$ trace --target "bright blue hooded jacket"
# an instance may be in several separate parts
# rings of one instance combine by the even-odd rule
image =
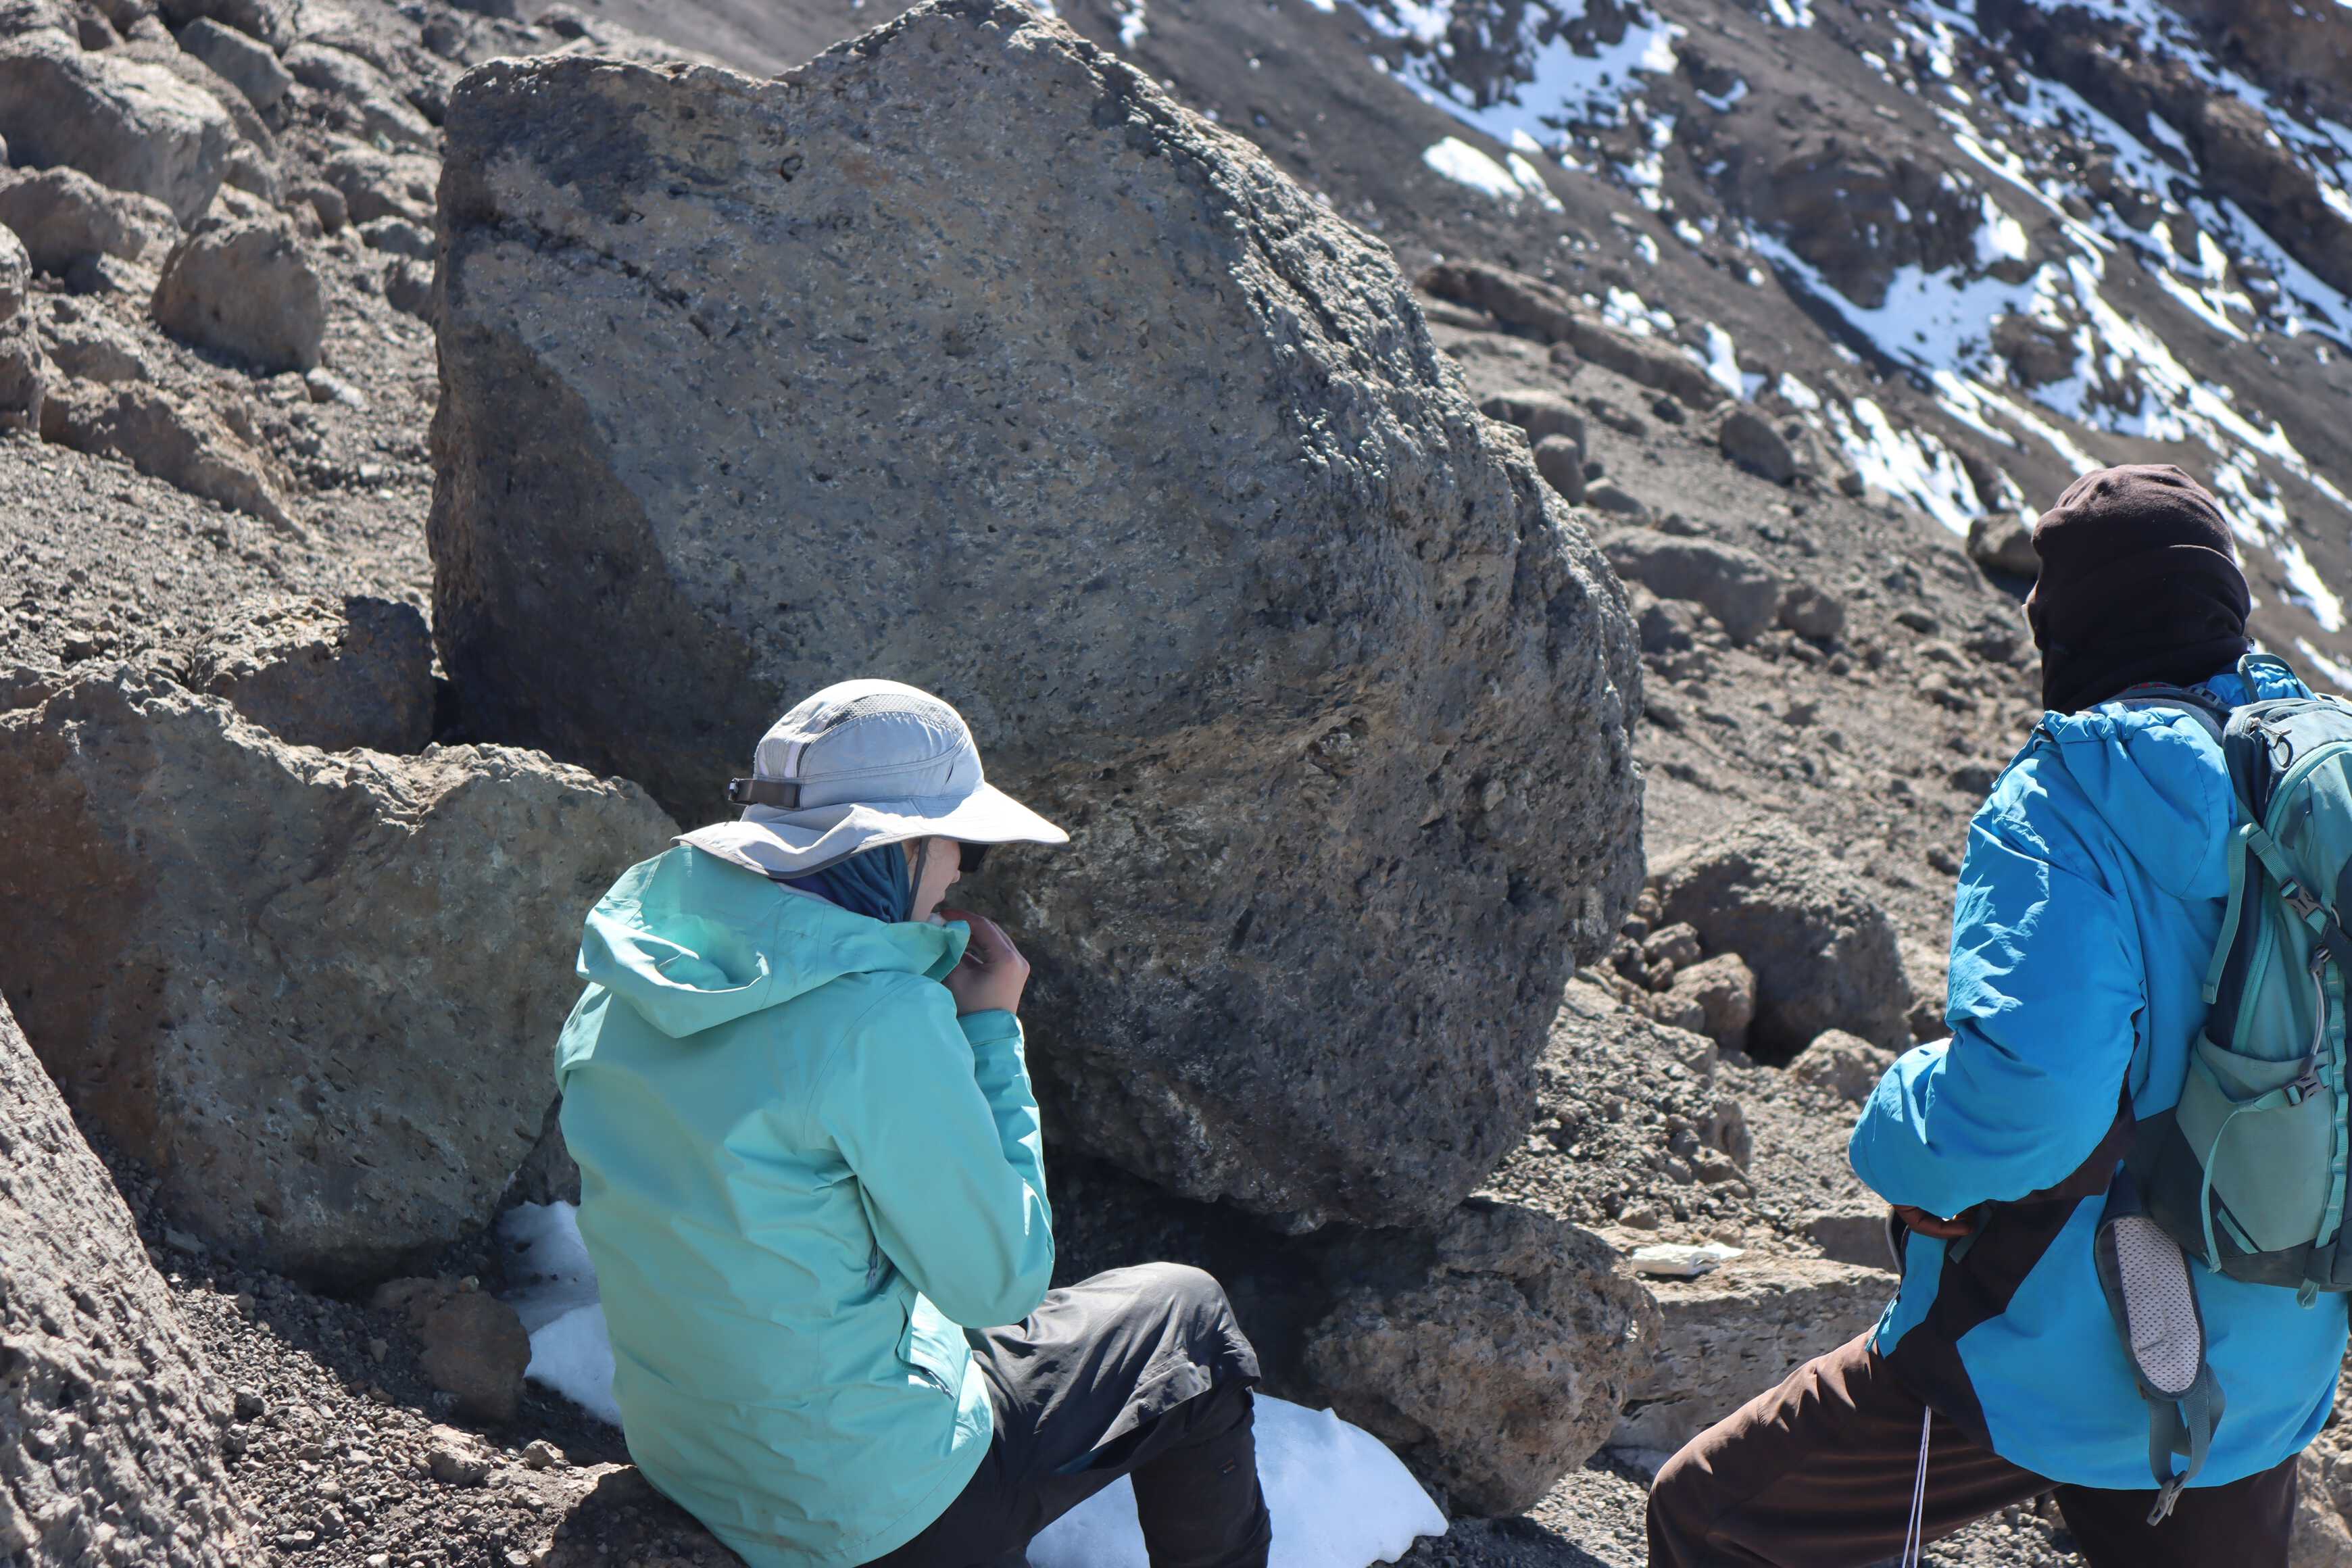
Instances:
[[[1886,1201],[1950,1216],[1986,1202],[1999,1205],[1958,1258],[1946,1243],[1910,1234],[1903,1286],[1876,1329],[1875,1345],[1908,1386],[2001,1458],[2057,1482],[2116,1489],[2149,1489],[2148,1419],[2095,1272],[2093,1244],[2105,1188],[2129,1141],[2121,1100],[2142,1120],[2174,1104],[2206,1009],[2200,991],[2229,890],[2224,848],[2235,810],[2221,749],[2204,726],[2184,711],[2106,705],[2072,715],[2048,714],[1973,819],[1954,913],[1947,1040],[1914,1048],[1889,1068],[1865,1106],[1849,1145],[1855,1173]],[[2190,1263],[2226,1406],[2198,1487],[2222,1485],[2273,1467],[2305,1447],[2328,1415],[2347,1336],[2345,1297],[2327,1294],[2303,1307],[2292,1289],[2237,1282]],[[2205,684],[2224,703],[2308,694],[2282,674],[2250,694],[2234,673]]]

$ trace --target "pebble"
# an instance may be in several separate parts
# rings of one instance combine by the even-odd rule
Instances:
[[[240,1420],[251,1420],[258,1418],[267,1413],[268,1406],[258,1392],[249,1388],[239,1388],[234,1392],[234,1405],[236,1417]]]
[[[565,1467],[566,1461],[562,1453],[555,1445],[545,1439],[533,1439],[523,1451],[523,1463],[534,1471]]]
[[[463,1487],[479,1487],[489,1475],[490,1467],[487,1461],[467,1454],[449,1444],[436,1444],[428,1453],[426,1462],[433,1478],[446,1485]]]

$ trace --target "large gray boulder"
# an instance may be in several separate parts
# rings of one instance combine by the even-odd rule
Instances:
[[[236,136],[229,113],[208,94],[162,66],[105,53],[84,53],[61,35],[37,33],[0,43],[0,134],[15,164],[25,167],[71,166],[116,189],[151,195],[163,202],[182,225],[191,222],[210,205],[224,177]]]
[[[1886,913],[1822,846],[1796,829],[1767,821],[1740,826],[1668,857],[1654,873],[1664,919],[1695,925],[1709,953],[1737,952],[1755,973],[1757,991],[1751,1048],[1764,1059],[1785,1062],[1828,1029],[1843,1029],[1882,1049],[1902,1049],[1909,1045],[1911,994],[1894,925]]]
[[[536,1142],[551,1093],[548,1051],[578,986],[571,970],[583,913],[621,868],[661,847],[675,828],[641,792],[515,749],[446,747],[412,758],[291,747],[158,674],[124,665],[87,674],[37,706],[0,715],[0,903],[44,912],[0,945],[0,987],[81,1116],[159,1172],[165,1211],[207,1242],[272,1268],[336,1284],[414,1265],[488,1219],[504,1184]]]
[[[226,1418],[220,1389],[144,1251],[131,1215],[106,1170],[90,1151],[5,1004],[0,1002],[0,1560],[29,1568],[101,1563],[152,1568],[219,1568],[247,1560],[242,1513],[222,1461],[216,1421]]]
[[[1128,65],[1011,0],[942,0],[774,80],[583,59],[492,62],[460,80],[446,119],[434,615],[445,666],[474,725],[642,782],[679,815],[707,818],[776,712],[845,672],[886,673],[941,692],[972,718],[994,776],[1075,830],[1072,851],[1000,856],[971,897],[1004,913],[1037,964],[1032,1033],[1054,1134],[1192,1195],[1230,1199],[1297,1227],[1344,1215],[1394,1226],[1448,1213],[1525,1127],[1537,1055],[1572,956],[1600,952],[1633,888],[1640,795],[1628,745],[1639,672],[1622,593],[1516,441],[1479,416],[1386,250],[1326,213],[1245,142],[1181,109]]]

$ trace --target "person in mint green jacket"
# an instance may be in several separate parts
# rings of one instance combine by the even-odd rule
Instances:
[[[1037,1531],[1121,1475],[1131,1475],[1154,1568],[1264,1568],[1271,1532],[1256,1474],[1250,1410],[1258,1363],[1220,1288],[1199,1270],[1150,1264],[1049,1291],[1055,1255],[1038,1119],[1016,1016],[1029,966],[994,922],[939,907],[947,889],[992,843],[1066,843],[1063,832],[987,784],[968,726],[948,703],[893,681],[855,680],[826,689],[793,709],[759,742],[752,776],[729,785],[742,818],[702,829],[625,873],[589,915],[578,966],[587,984],[557,1051],[563,1134],[582,1173],[581,1232],[598,1270],[627,1444],[642,1472],[756,1568],[992,1568],[1018,1563]]]

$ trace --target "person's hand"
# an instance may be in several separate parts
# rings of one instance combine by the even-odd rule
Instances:
[[[1920,1207],[1895,1205],[1895,1215],[1906,1227],[1924,1236],[1941,1240],[1955,1240],[1971,1234],[1976,1227],[1975,1209],[1964,1210],[1960,1215],[1948,1218],[1938,1217]]]
[[[972,933],[963,959],[943,982],[955,998],[960,1016],[994,1009],[1017,1014],[1030,970],[1029,963],[997,923],[966,910],[950,908],[940,910],[945,920],[967,922]]]

